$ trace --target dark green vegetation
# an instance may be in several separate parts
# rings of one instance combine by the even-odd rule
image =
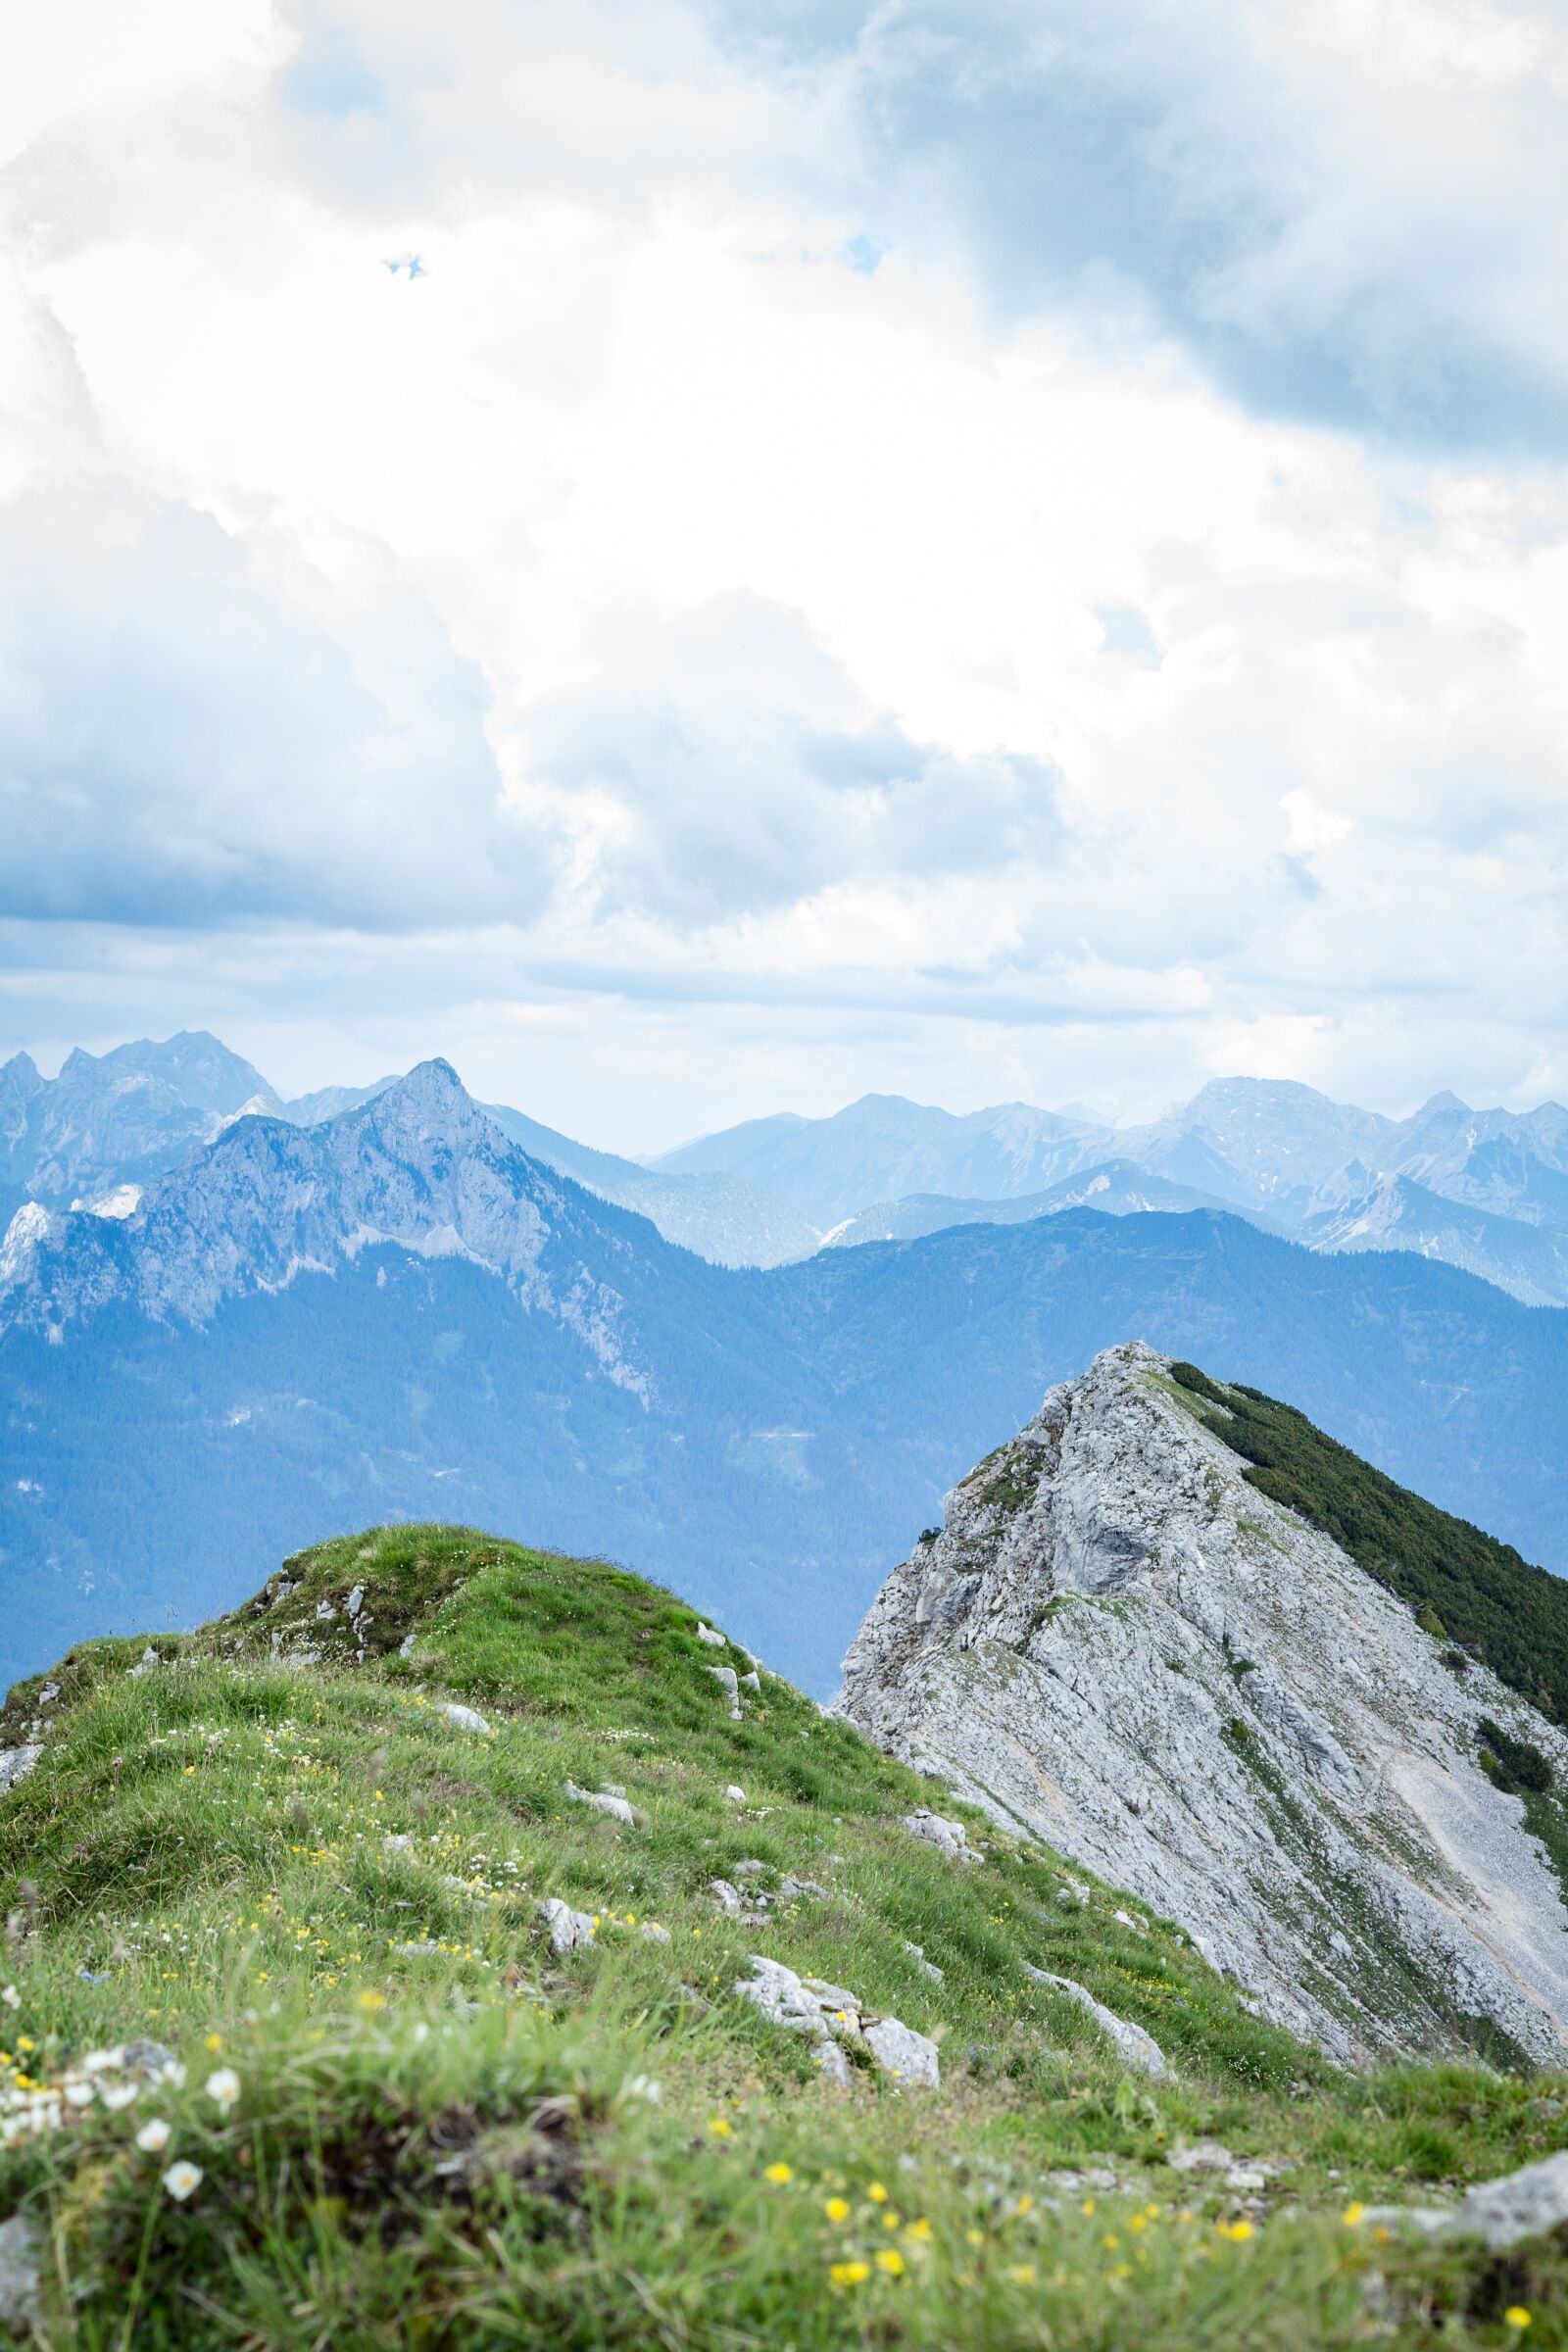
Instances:
[[[451,1529],[403,1528],[331,1544],[288,1564],[293,1584],[184,1640],[97,1643],[11,1695],[0,1744],[45,1713],[43,1759],[0,1803],[0,2115],[92,2076],[88,2054],[154,2040],[186,2068],[116,2108],[100,2095],[0,2147],[0,2215],[24,2214],[45,2252],[38,2340],[55,2352],[478,2351],[539,2343],[742,2352],[748,2347],[1081,2347],[1098,2352],[1286,2352],[1377,2342],[1471,2347],[1515,2341],[1506,2311],[1528,2306],[1537,2344],[1568,2345],[1568,2257],[1548,2244],[1501,2259],[1383,2241],[1360,2205],[1445,2194],[1556,2146],[1568,2082],[1414,2063],[1348,2078],[1249,2012],[1169,1924],[966,1814],[981,1864],[952,1863],[901,1827],[913,1804],[955,1805],[772,1676],[733,1722],[689,1607],[629,1575]],[[921,2094],[860,2068],[844,2094],[818,2081],[803,2040],[765,2025],[731,1989],[755,1950],[843,1984],[941,2040],[943,2088]],[[1161,2040],[1175,2078],[1128,2078],[1079,2009],[1028,1979],[1026,1963],[1075,1978]],[[1253,2201],[1167,2159],[1206,2134],[1278,2171]],[[534,1906],[551,1893],[597,1918],[593,1945],[558,1960],[538,1938]],[[717,1912],[710,1879],[776,1890],[785,1872],[815,1883],[750,1926]],[[639,1818],[627,1829],[567,1799],[566,1785],[623,1784]],[[441,1711],[450,1697],[484,1711],[490,1732],[464,1731]],[[183,2202],[165,2183],[178,2162],[202,2175]]]
[[[1568,1583],[1529,1563],[1515,1549],[1405,1489],[1313,1426],[1300,1411],[1244,1384],[1219,1385],[1192,1363],[1175,1362],[1174,1380],[1211,1409],[1201,1417],[1249,1465],[1250,1484],[1330,1535],[1360,1566],[1409,1603],[1436,1638],[1449,1638],[1489,1665],[1498,1678],[1554,1720],[1568,1720]],[[1544,1787],[1521,1777],[1505,1752],[1517,1744],[1503,1737],[1492,1746],[1495,1761],[1517,1776],[1503,1786]]]

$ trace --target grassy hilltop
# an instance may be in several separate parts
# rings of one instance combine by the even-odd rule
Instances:
[[[451,1529],[401,1527],[328,1544],[288,1564],[281,1588],[191,1637],[84,1644],[0,1712],[0,1748],[46,1725],[39,1764],[0,1800],[0,2225],[19,2214],[42,2259],[37,2311],[9,2340],[90,2352],[505,2347],[1094,2347],[1100,2352],[1359,2345],[1568,2345],[1568,2251],[1546,2241],[1505,2256],[1397,2242],[1363,2219],[1363,2205],[1438,2200],[1560,2144],[1568,2082],[1419,2061],[1351,2078],[1254,2017],[1175,1929],[1042,1850],[1014,1844],[767,1674],[738,1722],[711,1669],[748,1660],[701,1641],[690,1608],[633,1576]],[[820,2081],[808,2041],[767,2023],[732,1989],[758,1951],[841,1985],[940,2042],[942,2088],[927,2092],[855,2062],[848,2091]],[[1028,1977],[1030,1965],[1071,1978],[1159,2040],[1172,2074],[1129,2076],[1079,2005]],[[965,1821],[980,1863],[952,1860],[902,1826],[920,1804]],[[536,1912],[555,1895],[597,1921],[586,1948],[553,1954]],[[1206,2137],[1268,2176],[1263,2186],[1170,2162]],[[775,1897],[757,1926],[722,1914],[709,1889],[715,1879]],[[637,1818],[620,1824],[566,1793],[622,1787]],[[482,1732],[444,1713],[453,1700],[483,1714]]]

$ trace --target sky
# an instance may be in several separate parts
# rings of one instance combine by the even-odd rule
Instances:
[[[0,89],[0,1054],[210,1026],[288,1092],[449,1055],[473,1089],[597,1143],[637,1152],[779,1107],[821,1113],[871,1088],[963,1108],[1013,1099],[1145,1117],[1219,1074],[1290,1077],[1396,1112],[1442,1088],[1521,1108],[1568,1087],[1568,0],[54,0],[15,36]]]

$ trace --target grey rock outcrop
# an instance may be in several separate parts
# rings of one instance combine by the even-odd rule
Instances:
[[[848,1988],[799,1975],[775,1959],[751,1954],[752,1977],[735,1984],[735,1993],[753,2004],[768,2022],[807,2036],[817,2045],[818,2060],[829,2080],[847,2084],[851,2074],[838,2043],[862,2042],[881,2071],[906,2084],[934,2088],[941,2086],[937,2043],[895,2018],[869,2014]]]
[[[545,1930],[554,1952],[561,1955],[591,1944],[595,1936],[595,1922],[592,1916],[575,1910],[560,1898],[550,1896],[537,1905],[537,1916]]]
[[[1162,2049],[1143,2028],[1114,2014],[1078,1983],[1032,1966],[1026,1971],[1032,1980],[1065,1995],[1091,2015],[1100,2030],[1127,2066],[1158,2080],[1169,2072]]]
[[[1487,2020],[1532,2058],[1560,2065],[1568,2054],[1568,1910],[1544,1850],[1524,1829],[1522,1800],[1497,1788],[1477,1762],[1477,1723],[1488,1717],[1540,1749],[1568,1786],[1568,1739],[1479,1665],[1458,1677],[1404,1604],[1322,1534],[1261,1494],[1152,1348],[1134,1344],[1104,1351],[1084,1376],[1049,1391],[1039,1415],[949,1496],[944,1528],[887,1579],[849,1654],[837,1710],[878,1742],[982,1807],[1000,1825],[1038,1838],[1180,1925],[1268,2016],[1346,2060],[1380,2050],[1470,2047]]]
[[[42,1752],[41,1745],[33,1743],[0,1751],[0,1792],[19,1783],[35,1766]]]
[[[33,2221],[20,2212],[0,2223],[0,2327],[20,2331],[29,2327],[38,2314],[41,2274],[41,2232]]]

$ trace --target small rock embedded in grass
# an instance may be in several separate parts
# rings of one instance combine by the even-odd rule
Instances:
[[[828,2049],[840,2039],[864,2044],[882,2071],[906,2083],[936,2087],[941,2083],[937,2043],[895,2019],[863,2013],[858,1998],[849,1988],[811,1978],[802,1978],[778,1961],[751,1954],[752,1978],[735,1984],[736,1993],[756,2006],[768,2021],[818,2042],[818,2060],[831,2081],[849,2082],[849,2070],[841,2051],[829,2058]]]
[[[537,1908],[537,1916],[546,1929],[552,1948],[559,1955],[590,1945],[596,1936],[594,1917],[573,1909],[560,1898],[550,1897],[541,1901]]]
[[[1118,2017],[1077,1983],[1025,1963],[1025,1972],[1032,1981],[1065,1994],[1088,2012],[1127,2065],[1155,2079],[1163,2079],[1170,2071],[1162,2049],[1146,2031],[1131,2021]]]
[[[719,1632],[699,1620],[696,1630],[699,1641],[708,1645],[723,1647],[727,1646],[726,1638]]]
[[[941,1984],[945,1980],[944,1971],[925,1956],[923,1947],[907,1940],[904,1944],[904,1951],[914,1960],[920,1971],[933,1981]]]
[[[920,1808],[903,1818],[903,1826],[915,1837],[934,1845],[951,1858],[976,1863],[980,1858],[968,1845],[964,1825],[939,1815],[926,1808]]]
[[[600,1792],[585,1791],[568,1778],[565,1784],[565,1790],[569,1799],[616,1820],[627,1826],[634,1826],[636,1817],[622,1790],[608,1788]]]
[[[1568,2150],[1564,2150],[1471,2189],[1455,2209],[1379,2207],[1367,2209],[1363,2221],[1428,2236],[1480,2237],[1493,2252],[1506,2250],[1526,2239],[1557,2229],[1568,2220]]]
[[[478,1735],[490,1735],[492,1728],[488,1721],[477,1711],[461,1703],[448,1701],[441,1708],[443,1715],[459,1729]]]
[[[32,2221],[21,2212],[0,2223],[0,2327],[19,2332],[29,2328],[39,2314],[39,2287],[41,2277],[41,2235]]]
[[[7,1750],[0,1750],[0,1791],[7,1789],[21,1781],[36,1764],[42,1752],[41,1745],[33,1743]]]
[[[733,1668],[725,1667],[711,1667],[707,1669],[719,1684],[730,1703],[732,1711],[738,1710],[739,1696],[738,1679]]]
[[[725,1792],[726,1797],[729,1801],[742,1805],[746,1803],[746,1794],[743,1788],[737,1785],[731,1784],[726,1788]]]

